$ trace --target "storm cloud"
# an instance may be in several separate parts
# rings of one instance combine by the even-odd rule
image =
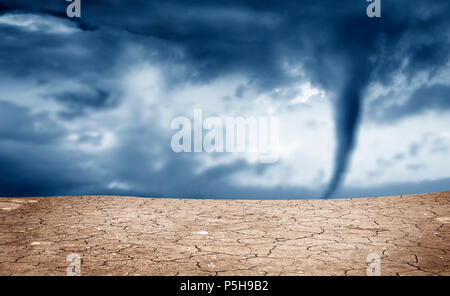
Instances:
[[[68,19],[65,13],[67,3],[63,1],[0,1],[0,71],[1,87],[12,91],[0,95],[2,112],[14,118],[1,118],[0,141],[12,141],[19,147],[1,151],[4,175],[2,194],[10,195],[33,194],[104,193],[134,194],[182,197],[293,197],[319,195],[331,198],[343,182],[357,144],[358,128],[362,120],[364,101],[370,85],[389,87],[396,76],[403,76],[409,82],[419,75],[426,76],[425,82],[416,86],[408,100],[400,104],[395,97],[386,96],[387,100],[396,102],[378,113],[377,121],[383,124],[429,111],[448,109],[449,103],[448,81],[432,84],[428,82],[448,68],[450,41],[449,3],[445,0],[427,1],[382,1],[382,18],[368,18],[366,12],[367,2],[362,0],[342,1],[208,1],[82,1],[82,19]],[[300,82],[307,82],[329,94],[334,114],[335,150],[328,183],[322,188],[311,189],[284,185],[267,188],[234,185],[229,176],[243,171],[258,172],[258,167],[243,160],[237,160],[195,172],[200,162],[191,156],[177,155],[159,143],[169,143],[167,131],[159,126],[164,119],[165,110],[172,109],[174,114],[187,107],[166,94],[187,84],[202,86],[233,75],[248,78],[247,82],[230,92],[239,101],[248,100],[248,88],[258,95],[284,88],[291,89]],[[138,99],[125,91],[123,84],[138,84],[140,79],[124,82],[124,73],[164,78],[159,83],[139,85],[153,100],[147,98]],[[36,142],[33,153],[49,157],[47,168],[38,178],[41,163],[31,158],[20,159],[15,153],[25,153],[29,141]],[[273,95],[282,104],[287,103],[297,92],[287,91],[285,95]],[[158,68],[158,74],[145,70],[148,64]],[[68,168],[56,182],[53,176],[62,171],[64,166]],[[23,87],[40,90],[31,94],[24,92]],[[142,104],[149,113],[142,113],[138,104]],[[50,111],[39,111],[46,105]]]
[[[381,103],[375,101],[372,106],[374,120],[375,119],[382,122],[391,122],[396,121],[425,112],[433,112],[440,113],[450,109],[450,85],[438,84],[431,85],[426,85],[418,88],[409,96],[405,102],[395,102],[395,96],[391,95],[381,99],[385,102],[391,102],[390,106],[385,106],[378,108],[373,105]]]

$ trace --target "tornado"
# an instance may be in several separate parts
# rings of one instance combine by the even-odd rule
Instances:
[[[347,77],[334,104],[335,116],[336,143],[337,143],[335,154],[333,173],[322,198],[326,199],[332,196],[339,187],[344,178],[356,143],[356,139],[361,113],[363,92],[368,82],[370,74],[369,66],[363,60],[357,59],[361,62],[354,61],[347,71]]]

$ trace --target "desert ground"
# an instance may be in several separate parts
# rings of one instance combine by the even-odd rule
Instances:
[[[380,255],[380,275],[450,275],[450,191],[445,192],[403,196],[325,200],[289,200],[275,201],[172,199],[104,196],[48,197],[42,198],[0,198],[0,275],[65,275],[68,264],[67,256],[75,252],[81,259],[80,275],[366,275],[367,256],[372,253]]]

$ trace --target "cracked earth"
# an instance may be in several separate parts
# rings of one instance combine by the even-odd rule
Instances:
[[[351,199],[326,200],[255,201],[174,199],[96,196],[35,198],[0,198],[0,275],[66,275],[67,260],[68,254],[75,253],[81,257],[81,275],[366,275],[367,257],[370,253],[377,253],[381,258],[381,275],[450,275],[450,191],[437,193],[403,196]]]

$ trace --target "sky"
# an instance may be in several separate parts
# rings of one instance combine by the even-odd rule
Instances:
[[[116,0],[81,1],[81,18],[69,18],[66,13],[68,2],[61,0],[34,1],[16,0],[0,1],[0,196],[39,196],[96,194],[165,197],[261,199],[296,199],[393,195],[450,190],[450,3],[446,0],[381,0],[381,18],[369,18],[365,10],[370,3],[363,0],[323,1],[166,0],[162,1]],[[278,162],[261,164],[250,153],[176,153],[171,149],[172,120],[180,116],[193,119],[194,109],[201,109],[204,117],[257,117],[274,116],[280,119],[279,139],[280,153]]]

